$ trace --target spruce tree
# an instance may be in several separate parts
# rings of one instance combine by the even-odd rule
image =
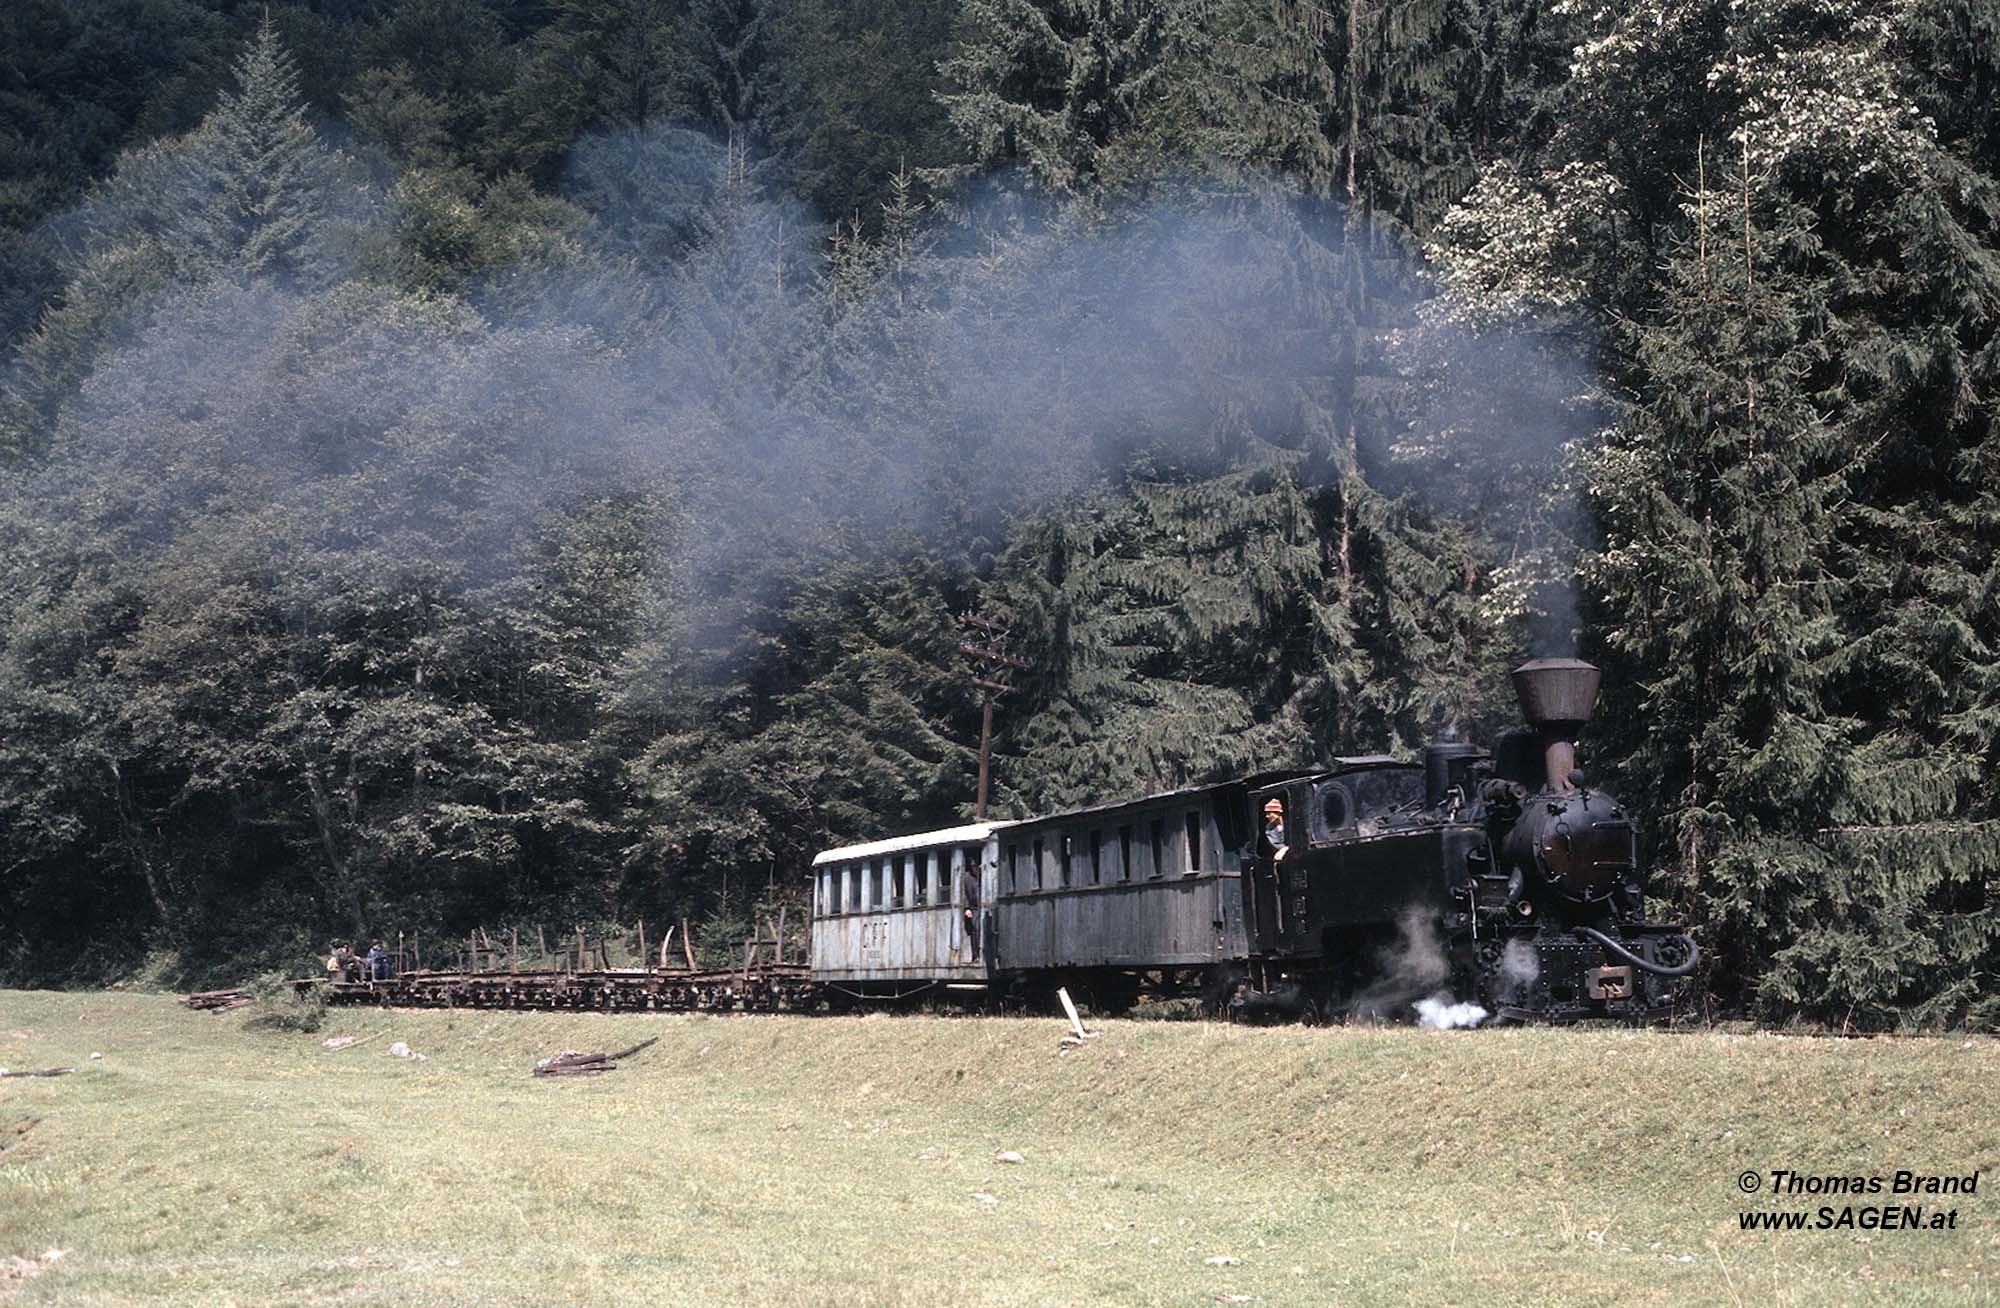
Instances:
[[[112,348],[132,340],[171,292],[217,279],[275,279],[294,285],[314,285],[337,265],[331,193],[342,176],[343,160],[320,141],[304,119],[296,68],[267,20],[236,62],[237,85],[192,134],[129,151],[79,215],[77,245],[67,253],[65,293],[19,350],[18,365],[0,396],[0,453],[33,454],[46,450],[62,411],[95,364]]]
[[[697,122],[710,126],[723,140],[748,144],[763,138],[761,119],[766,115],[775,85],[776,71],[768,0],[692,0],[681,27],[686,59],[681,96]]]
[[[267,16],[234,68],[237,87],[202,124],[200,149],[193,155],[190,179],[193,198],[182,228],[209,268],[228,275],[298,281],[314,279],[328,268],[330,252],[324,247],[339,162],[306,122],[296,63],[279,39]]]
[[[1244,3],[1223,8],[1229,81],[1238,91],[1223,117],[1238,157],[1277,166],[1319,195],[1337,198],[1386,232],[1422,235],[1471,180],[1471,109],[1466,84],[1475,59],[1475,7],[1466,0],[1428,0],[1398,5],[1352,0],[1339,5]]]
[[[690,109],[680,90],[685,75],[678,0],[558,0],[552,21],[533,36],[525,68],[496,106],[500,124],[485,144],[485,164],[490,171],[523,170],[544,184],[555,181],[568,152],[586,131],[602,125],[636,126],[673,120]]]
[[[951,162],[953,147],[944,109],[934,96],[937,64],[948,52],[955,7],[924,0],[878,0],[866,5],[839,0],[795,0],[773,8],[769,18],[774,72],[762,123],[784,174],[784,186],[829,219],[873,226],[886,195],[886,179],[905,169],[931,170]]]
[[[1121,181],[1135,171],[1135,162],[1158,150],[1157,136],[1171,124],[1170,101],[1181,85],[1173,74],[1199,37],[1201,5],[1191,0],[967,0],[951,54],[938,65],[944,86],[938,95],[974,169],[1019,165],[1034,184],[1058,195],[1086,194],[1099,183]]]
[[[1710,954],[1719,993],[1733,1003],[1751,997],[1744,984],[1764,969],[1765,923],[1812,911],[1842,873],[1810,834],[1829,824],[1829,805],[1851,781],[1846,758],[1855,724],[1834,716],[1825,702],[1848,585],[1832,566],[1850,476],[1842,433],[1816,406],[1808,386],[1826,360],[1827,280],[1786,265],[1783,252],[1805,215],[1761,213],[1741,176],[1736,187],[1696,190],[1686,206],[1694,219],[1667,267],[1666,299],[1656,323],[1634,329],[1629,353],[1647,368],[1640,408],[1601,456],[1595,480],[1606,540],[1592,564],[1592,581],[1625,606],[1605,640],[1637,682],[1614,697],[1618,710],[1606,716],[1625,750],[1624,788],[1671,824],[1654,836],[1687,912],[1693,910],[1711,925]]]

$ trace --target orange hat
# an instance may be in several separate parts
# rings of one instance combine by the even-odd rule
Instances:
[[[1275,797],[1268,800],[1265,804],[1263,810],[1266,814],[1273,813],[1283,814],[1284,806],[1281,800]]]

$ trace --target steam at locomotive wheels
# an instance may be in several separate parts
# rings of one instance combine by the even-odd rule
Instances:
[[[837,1012],[869,1003],[955,1001],[969,1006],[1038,1005],[1062,985],[1104,1013],[1144,1000],[1197,996],[1210,1014],[1316,1022],[1352,1015],[1400,1020],[1457,1000],[1501,1021],[1655,1020],[1668,1014],[1698,952],[1683,928],[1645,921],[1634,826],[1618,802],[1575,771],[1573,739],[1595,702],[1600,671],[1576,659],[1537,659],[1513,671],[1526,726],[1503,733],[1490,752],[1462,742],[1431,743],[1415,763],[1384,756],[1340,757],[1326,770],[1264,774],[1018,821],[984,822],[830,849],[814,858],[809,959],[787,961],[780,940],[749,942],[741,967],[710,971],[673,967],[598,968],[531,971],[484,967],[330,981],[337,1002]]]

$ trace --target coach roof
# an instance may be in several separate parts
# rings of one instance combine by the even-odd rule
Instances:
[[[937,846],[983,842],[994,832],[1014,824],[1010,822],[984,822],[912,834],[831,849],[815,856],[813,867]]]

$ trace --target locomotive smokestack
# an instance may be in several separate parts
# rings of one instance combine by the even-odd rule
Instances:
[[[1586,661],[1570,658],[1547,658],[1528,661],[1512,672],[1512,680],[1525,721],[1537,729],[1543,744],[1549,786],[1558,791],[1572,789],[1569,777],[1574,767],[1574,739],[1580,726],[1590,717],[1601,680],[1601,670]]]

